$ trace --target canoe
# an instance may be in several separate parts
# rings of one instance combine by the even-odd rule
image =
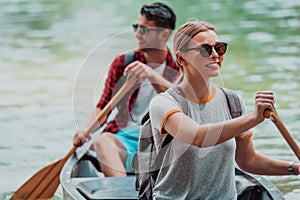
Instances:
[[[99,170],[99,165],[95,156],[90,150],[81,154],[79,153],[69,158],[62,170],[60,176],[60,180],[63,191],[63,200],[108,199],[137,199],[138,193],[135,189],[135,176],[132,174],[127,177],[104,177],[102,173]],[[236,187],[239,200],[284,200],[284,198],[280,191],[271,183],[261,176],[246,173],[236,168]]]

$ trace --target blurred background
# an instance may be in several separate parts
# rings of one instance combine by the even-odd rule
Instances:
[[[152,1],[121,0],[117,1],[91,0],[82,1],[76,0],[63,1],[57,0],[38,0],[34,1],[16,0],[1,0],[0,5],[0,140],[0,199],[6,199],[38,170],[62,157],[72,146],[72,137],[78,128],[83,128],[102,91],[103,83],[109,64],[117,54],[134,49],[137,43],[130,25],[136,21],[141,5]],[[215,81],[228,88],[236,90],[244,97],[249,111],[253,110],[255,92],[259,90],[273,90],[276,96],[276,106],[279,114],[296,141],[300,142],[300,34],[300,0],[209,0],[172,0],[164,2],[171,6],[177,15],[177,28],[183,23],[192,18],[208,21],[216,26],[221,40],[230,44],[222,69],[222,75]],[[278,158],[292,161],[297,159],[273,123],[267,120],[255,129],[254,143],[259,152]],[[300,198],[300,177],[271,177],[265,177],[276,185],[283,194],[298,193]],[[59,189],[55,198],[61,199],[61,194]],[[172,49],[172,39],[168,43]]]

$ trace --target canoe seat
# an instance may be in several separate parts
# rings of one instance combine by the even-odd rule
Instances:
[[[72,173],[73,183],[78,191],[87,199],[92,199],[90,200],[99,199],[138,199],[138,192],[134,189],[135,185],[136,177],[131,175],[127,177],[104,177],[101,172],[100,166],[99,166],[97,158],[93,154],[89,152],[89,153],[84,155],[78,162]]]
[[[96,153],[92,150],[90,150],[85,154],[84,154],[78,162],[77,165],[77,169],[80,169],[78,170],[73,170],[72,178],[73,177],[92,177],[99,176],[99,173],[102,173],[101,168],[98,161]],[[135,174],[131,172],[127,172],[127,175],[130,176],[135,176]]]
[[[93,200],[94,199],[138,199],[138,192],[134,190],[135,186],[135,178],[134,176],[130,176],[128,177],[113,177],[99,178],[95,180],[92,180],[79,183],[76,187],[76,188],[85,198]]]

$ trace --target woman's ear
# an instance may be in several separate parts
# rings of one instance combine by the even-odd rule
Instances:
[[[183,57],[182,52],[178,51],[177,51],[175,55],[177,63],[182,66],[185,66],[186,65],[186,61]]]

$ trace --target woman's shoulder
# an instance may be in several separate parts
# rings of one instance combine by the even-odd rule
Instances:
[[[178,87],[176,86],[174,87],[172,87],[163,92],[156,95],[153,98],[150,103],[150,107],[152,105],[163,105],[161,106],[168,104],[178,105],[179,104],[178,97],[180,94],[179,95],[176,87]]]
[[[170,100],[171,95],[167,92],[168,90],[165,91],[160,93],[154,96],[151,101],[150,104],[150,106],[152,102],[167,101],[168,101],[169,98]]]
[[[218,86],[216,87],[218,92],[221,93],[226,96],[234,96],[238,98],[239,99],[241,100],[239,101],[243,101],[243,99],[240,93],[241,92],[239,92],[235,90],[223,87]]]
[[[247,111],[245,102],[241,94],[237,91],[231,89],[219,87],[218,89],[220,94],[224,96],[224,100],[229,107],[229,108],[233,110],[233,112],[237,112],[243,114],[245,114]]]

